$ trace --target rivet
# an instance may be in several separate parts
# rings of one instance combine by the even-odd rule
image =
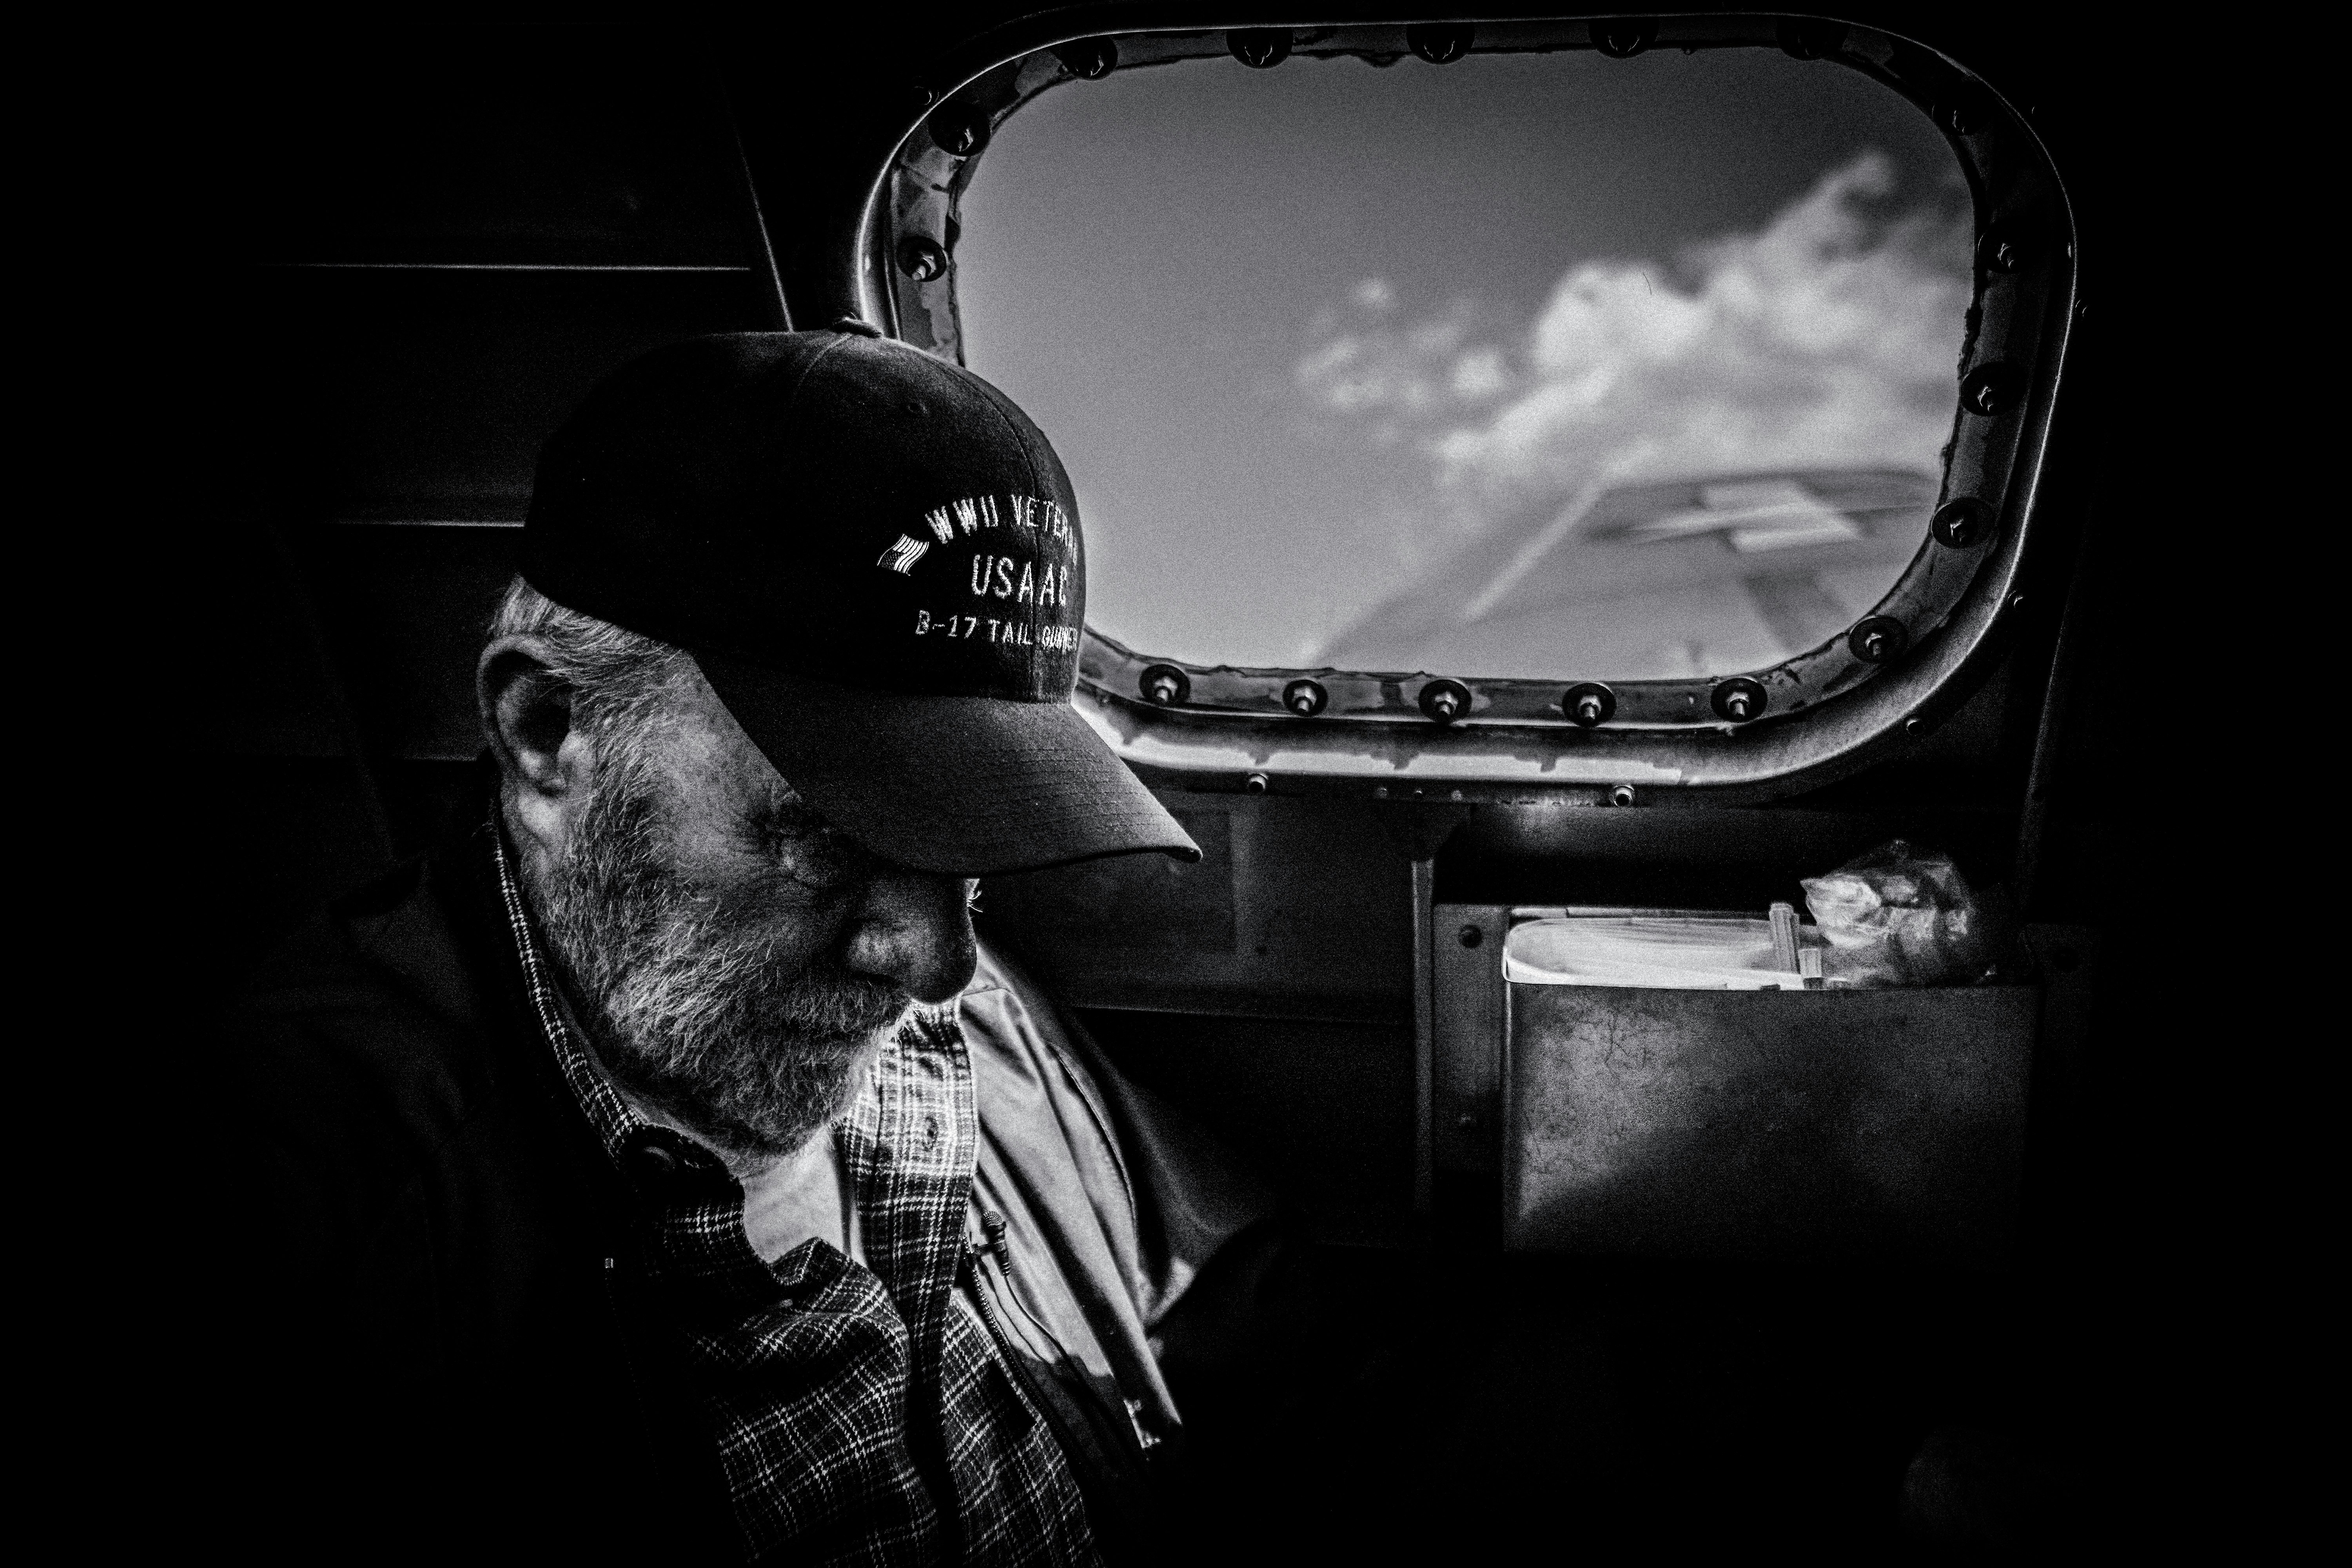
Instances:
[[[925,236],[916,235],[902,238],[897,247],[896,258],[901,272],[917,282],[929,282],[945,275],[950,264],[947,252],[938,242]]]
[[[1925,719],[1917,716],[1911,716],[1905,721],[1904,729],[1906,736],[1915,739],[1924,736],[1927,732],[1929,726]]]
[[[1482,945],[1485,938],[1483,928],[1475,923],[1465,923],[1458,929],[1457,939],[1462,947],[1474,950]]]
[[[1990,535],[1993,521],[1992,509],[1975,498],[1959,498],[1947,503],[1934,513],[1930,530],[1938,542],[1951,548],[1968,548]]]
[[[1749,678],[1735,677],[1717,683],[1711,691],[1711,705],[1717,717],[1735,723],[1746,722],[1760,716],[1769,705],[1769,698],[1760,684]]]
[[[1796,59],[1810,60],[1826,58],[1843,48],[1848,30],[1845,24],[1828,20],[1781,20],[1777,28],[1778,41],[1784,53]]]
[[[1607,796],[1609,804],[1614,806],[1631,806],[1635,803],[1636,792],[1630,784],[1620,784],[1611,787]]]
[[[1283,690],[1282,699],[1286,708],[1303,717],[1313,717],[1320,713],[1328,704],[1328,693],[1323,686],[1314,679],[1303,678],[1287,682]]]
[[[1976,259],[1979,266],[1989,272],[2009,274],[2016,272],[2028,259],[2026,243],[2015,226],[2000,222],[1990,227],[1978,242]]]
[[[1108,74],[1118,65],[1118,54],[1115,41],[1107,37],[1097,37],[1056,46],[1051,51],[1070,72],[1084,79],[1097,79]]]
[[[1847,644],[1853,656],[1867,663],[1881,664],[1898,657],[1907,643],[1907,626],[1889,616],[1872,616],[1857,623],[1848,635]]]
[[[1405,36],[1408,46],[1418,58],[1435,65],[1450,64],[1468,52],[1475,37],[1475,29],[1470,24],[1414,24],[1407,26]]]
[[[1268,787],[1268,778],[1265,773],[1252,773],[1244,779],[1244,788],[1247,793],[1255,794],[1265,794]]]
[[[1971,84],[1955,85],[1932,111],[1934,121],[1950,134],[1963,136],[1974,134],[1990,123],[1992,111],[1990,100],[1984,91]]]
[[[1960,391],[1961,405],[1969,412],[1983,416],[1993,416],[2006,412],[2021,401],[2024,389],[2024,377],[2014,367],[2002,362],[1979,366],[1964,376]]]
[[[1628,58],[1642,53],[1654,43],[1657,31],[1656,20],[1646,18],[1614,18],[1594,21],[1589,25],[1592,43],[1602,54],[1614,58]]]
[[[1570,721],[1585,728],[1592,728],[1608,721],[1613,715],[1615,701],[1612,689],[1601,683],[1587,682],[1570,687],[1562,698],[1562,710]]]
[[[1460,683],[1447,678],[1427,682],[1419,692],[1418,705],[1426,717],[1442,725],[1449,725],[1468,712],[1472,705],[1471,693]]]
[[[1189,697],[1189,679],[1183,671],[1165,663],[1149,666],[1139,676],[1139,688],[1142,696],[1153,704],[1165,707],[1181,704]]]
[[[1390,792],[1388,786],[1375,786],[1372,794],[1374,799],[1389,799]]]
[[[1227,35],[1229,52],[1240,62],[1254,68],[1269,68],[1281,63],[1291,53],[1292,40],[1289,31],[1284,28],[1248,28],[1230,30]]]
[[[1465,799],[1464,791],[1459,788],[1454,788],[1450,793],[1450,800],[1456,803],[1462,802]]]
[[[2023,594],[2018,594],[2011,596],[2006,605],[2007,611],[2013,614],[2021,611],[2027,602]]]
[[[934,111],[929,119],[928,128],[932,140],[941,151],[959,158],[974,155],[984,148],[988,141],[991,128],[989,117],[984,110],[971,105],[953,105]]]

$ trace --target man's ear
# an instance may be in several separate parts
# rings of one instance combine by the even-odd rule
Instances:
[[[550,649],[541,637],[512,635],[494,640],[481,652],[477,673],[478,702],[486,736],[509,787],[511,826],[551,850],[564,841],[569,818],[583,803],[591,762],[585,740],[572,726],[572,688],[553,673]]]

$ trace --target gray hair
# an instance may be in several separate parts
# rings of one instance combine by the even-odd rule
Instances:
[[[698,668],[686,650],[555,603],[518,574],[510,581],[487,627],[489,641],[513,636],[535,637],[546,646],[547,684],[572,689],[572,724],[596,741],[628,740],[644,730],[684,687],[700,679]]]

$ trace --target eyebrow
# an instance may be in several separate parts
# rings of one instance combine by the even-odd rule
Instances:
[[[786,784],[779,781],[781,794],[772,789],[763,799],[743,813],[750,827],[763,837],[805,843],[814,841],[871,860],[879,857],[852,835],[831,823]]]
[[[772,789],[744,809],[741,816],[754,829],[765,833],[787,833],[799,837],[835,832],[830,824],[786,784],[780,793]]]

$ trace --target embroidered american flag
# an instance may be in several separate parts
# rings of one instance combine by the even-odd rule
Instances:
[[[930,548],[930,542],[915,539],[902,533],[894,543],[887,547],[876,563],[879,566],[895,571],[903,575],[910,574],[913,566]]]

